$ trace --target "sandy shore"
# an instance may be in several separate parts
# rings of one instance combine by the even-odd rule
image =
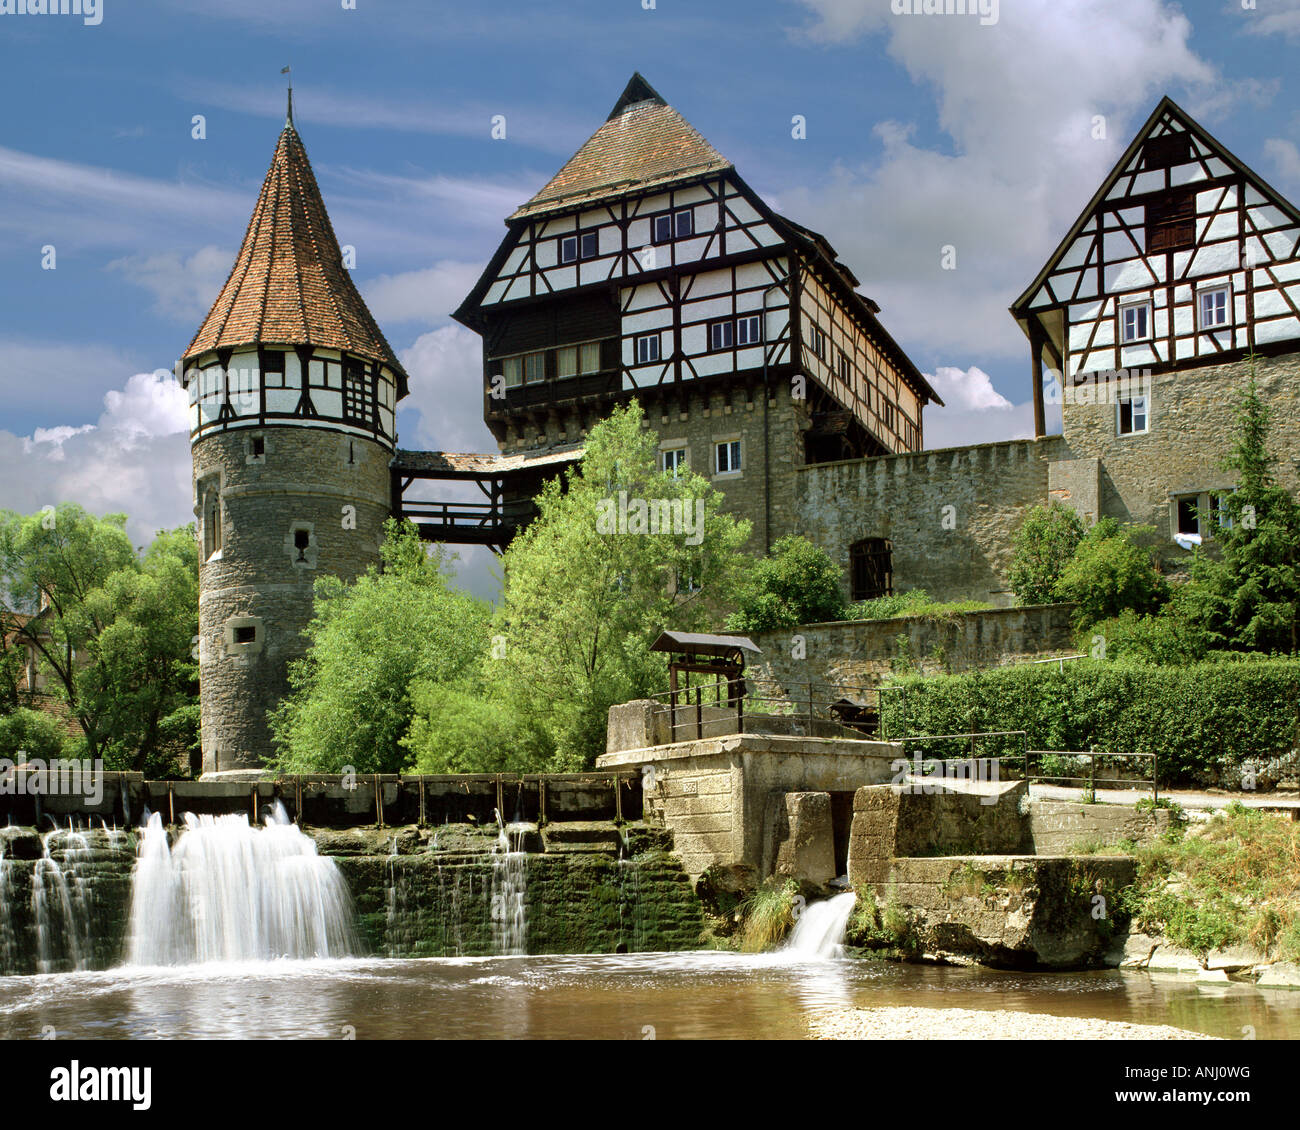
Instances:
[[[837,1009],[818,1014],[810,1020],[811,1033],[817,1039],[913,1039],[998,1040],[1038,1039],[1121,1040],[1126,1039],[1197,1040],[1214,1038],[1203,1034],[1162,1025],[1143,1025],[1089,1018],[1063,1017],[1019,1011],[993,1010],[986,1011],[951,1008],[882,1007],[859,1009]]]

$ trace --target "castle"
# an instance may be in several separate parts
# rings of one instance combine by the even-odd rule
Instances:
[[[386,517],[409,517],[429,540],[503,548],[530,517],[540,484],[580,458],[586,430],[617,404],[639,400],[667,472],[686,466],[711,478],[733,512],[752,521],[751,552],[762,553],[786,533],[805,534],[839,560],[854,599],[914,588],[1006,604],[1011,538],[1029,507],[1055,497],[1091,520],[1103,515],[1155,525],[1170,559],[1207,534],[1232,477],[1218,469],[1231,435],[1230,393],[1253,371],[1274,415],[1280,481],[1300,486],[1300,213],[1168,99],[1161,101],[1041,272],[1010,309],[1030,342],[1036,437],[927,452],[923,446],[923,407],[941,400],[879,320],[879,311],[825,237],[773,212],[738,172],[637,74],[598,130],[534,197],[507,218],[507,236],[454,317],[483,336],[484,419],[501,449],[494,454],[398,450],[394,415],[408,378],[350,279],[290,111],[231,275],[184,355],[201,553],[200,652],[204,773],[256,768],[273,752],[265,715],[287,691],[287,664],[302,653],[316,574],[354,578],[376,560]],[[428,496],[440,482],[479,484],[485,501],[471,504]],[[1045,435],[1046,398],[1062,401],[1063,434]]]

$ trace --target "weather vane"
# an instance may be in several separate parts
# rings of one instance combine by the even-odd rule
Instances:
[[[281,75],[289,75],[288,86],[288,100],[287,107],[286,126],[292,126],[293,122],[292,82],[291,69],[291,65],[286,65],[281,70]]]

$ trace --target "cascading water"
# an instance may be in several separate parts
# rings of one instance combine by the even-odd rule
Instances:
[[[7,858],[5,842],[0,841],[0,972],[16,968],[19,958],[19,946],[14,924],[15,918],[12,907],[16,891],[14,875],[16,866],[15,862]]]
[[[150,816],[136,862],[126,962],[134,966],[177,965],[204,962],[351,956],[358,951],[350,894],[332,859],[318,855],[315,843],[290,821],[278,802],[262,828],[251,827],[246,816],[185,816],[186,829],[172,846],[159,814]]]
[[[35,862],[31,887],[31,909],[36,931],[37,968],[40,973],[60,972],[69,965],[73,971],[87,968],[88,957],[92,949],[86,887],[82,869],[93,857],[87,833],[69,828],[65,830],[57,829],[42,837],[43,857]],[[61,862],[55,852],[62,856]]]
[[[492,887],[490,900],[494,948],[498,954],[509,956],[526,954],[526,853],[520,848],[528,825],[504,824],[498,811],[497,820],[500,831],[493,855]]]
[[[843,954],[842,942],[856,901],[856,894],[851,891],[808,905],[799,918],[784,948],[786,952],[803,957],[833,958]]]

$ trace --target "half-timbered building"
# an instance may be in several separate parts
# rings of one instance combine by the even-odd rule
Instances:
[[[754,523],[750,547],[759,551],[795,529],[791,475],[795,466],[920,449],[923,439],[922,409],[939,397],[878,320],[879,307],[858,292],[858,281],[824,237],[774,213],[727,160],[637,74],[602,125],[550,181],[506,219],[507,235],[454,317],[483,336],[484,418],[500,447],[500,457],[446,456],[443,469],[400,451],[394,465],[395,488],[406,512],[436,538],[483,538],[484,522],[459,532],[447,506],[418,502],[414,480],[468,477],[457,469],[473,465],[486,494],[503,499],[501,515],[527,513],[520,496],[536,489],[537,472],[561,453],[577,459],[588,428],[617,405],[636,397],[657,434],[662,468],[687,466],[717,482],[731,509]]]
[[[1011,308],[1031,344],[1036,431],[1045,434],[1045,391],[1061,404],[1065,453],[1084,492],[1095,496],[1094,512],[1154,525],[1164,541],[1193,546],[1211,532],[1221,497],[1236,481],[1221,465],[1233,431],[1233,394],[1254,375],[1263,396],[1276,410],[1274,444],[1284,456],[1282,474],[1294,488],[1300,446],[1296,352],[1300,350],[1300,212],[1167,97],[1157,106],[1039,274]]]

